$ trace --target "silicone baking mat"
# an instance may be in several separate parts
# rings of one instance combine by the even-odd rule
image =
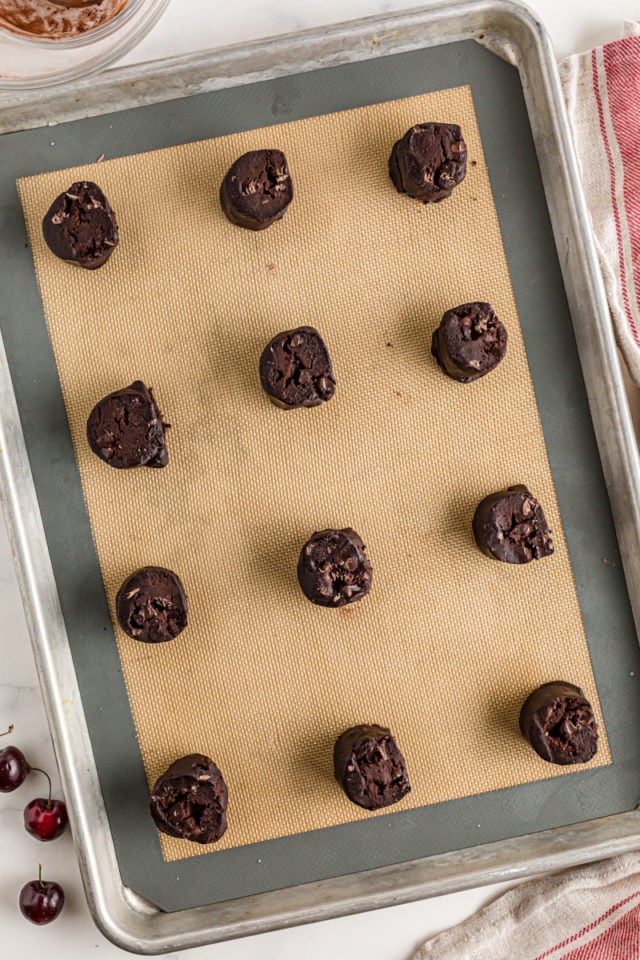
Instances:
[[[594,663],[600,659],[602,603],[618,610],[623,589],[585,407],[540,186],[515,73],[472,45],[467,59],[448,57],[448,73],[457,87],[390,102],[389,98],[427,89],[425,63],[433,68],[432,86],[449,87],[441,49],[321,73],[326,92],[350,71],[366,87],[366,71],[404,67],[404,83],[387,84],[376,105],[41,176],[20,182],[41,289],[108,601],[128,572],[147,562],[177,569],[191,594],[192,623],[181,639],[156,649],[116,637],[149,782],[177,755],[197,749],[211,754],[223,769],[231,792],[229,832],[213,853],[163,868],[162,885],[149,880],[154,854],[133,865],[134,828],[150,838],[135,746],[99,768],[126,880],[167,910],[361,868],[591,815],[603,800],[580,785],[611,772],[606,736],[594,767],[567,776],[537,760],[517,735],[517,708],[531,686],[560,675],[577,682],[598,702],[569,556],[573,563]],[[170,466],[164,471],[111,472],[88,453],[83,438],[85,419],[96,398],[139,377],[152,384],[169,422]],[[398,810],[373,818],[346,803],[331,775],[331,743],[344,727],[363,720],[390,724],[407,756],[414,791]],[[390,146],[411,123],[428,117],[462,124],[472,160],[466,181],[445,204],[426,208],[394,193],[385,169]],[[99,180],[118,214],[123,240],[111,263],[93,275],[49,258],[37,226],[52,197],[82,175]],[[259,389],[256,359],[269,336],[300,323],[314,323],[328,340],[339,381],[336,398],[319,410],[285,413],[271,406]],[[525,481],[544,504],[556,537],[555,557],[517,570],[480,556],[469,533],[476,502],[493,488]],[[342,611],[322,611],[302,599],[294,579],[298,550],[311,531],[330,525],[353,525],[365,538],[376,575],[371,597]],[[237,154],[264,144],[282,147],[289,157],[298,195],[284,221],[260,236],[232,228],[218,211],[216,188]],[[509,356],[493,375],[465,388],[443,377],[429,356],[430,333],[445,308],[472,298],[491,299],[510,330]],[[108,661],[110,640],[91,631],[83,650],[73,643],[78,669],[94,674],[88,711],[120,730],[114,703],[98,693],[97,672]],[[75,567],[76,580],[61,591],[65,613],[95,624],[95,568]],[[253,99],[253,115],[242,111],[247,89],[211,95],[220,112],[215,134],[269,114]],[[512,143],[515,116],[494,97],[493,122],[478,132],[482,101],[497,80],[506,83],[525,144]],[[266,94],[273,113],[292,113],[313,78],[298,77]],[[136,142],[117,140],[122,154],[163,144],[142,125]],[[515,218],[529,227],[509,265],[504,255]],[[164,840],[168,860],[205,853],[202,848]],[[508,826],[488,814],[487,793],[509,810]],[[603,711],[612,745],[620,725],[604,700]],[[584,590],[586,571],[599,590],[597,611]],[[208,877],[204,889],[194,892],[197,861]],[[566,409],[546,407],[563,388]],[[541,333],[546,372],[536,375]],[[577,493],[590,521],[571,510]],[[533,812],[531,787],[548,810]],[[297,113],[317,114],[311,95]],[[623,788],[608,792],[608,813]],[[513,189],[525,172],[527,191]],[[628,654],[629,622],[621,627]]]
[[[217,850],[368,817],[344,797],[331,776],[332,744],[342,730],[365,720],[390,725],[407,757],[413,790],[402,806],[417,807],[570,772],[571,768],[549,766],[530,753],[517,727],[518,706],[534,686],[558,677],[572,679],[597,698],[588,650],[469,87],[464,87],[20,180],[19,187],[94,539],[110,604],[128,574],[147,564],[177,570],[190,596],[191,625],[175,642],[156,646],[137,644],[117,629],[118,646],[145,768],[151,785],[175,758],[194,752],[207,753],[221,767],[230,791],[229,828]],[[100,462],[86,445],[86,418],[98,398],[138,378],[150,384],[171,426],[167,470],[115,471]],[[431,117],[459,123],[470,155],[469,175],[448,202],[427,207],[396,194],[386,170],[390,147],[412,123]],[[284,412],[270,404],[258,385],[257,364],[263,345],[277,332],[301,324],[317,326],[331,347],[338,385],[335,400],[320,409]],[[53,197],[84,179],[98,181],[119,216],[122,244],[106,268],[89,274],[52,257],[42,237],[41,220]],[[524,480],[541,500],[556,539],[553,558],[523,567],[500,565],[478,554],[469,525],[475,506],[488,492]],[[303,598],[294,576],[300,547],[315,530],[349,526],[362,533],[374,566],[375,586],[367,600],[333,612],[314,607]],[[235,157],[262,144],[283,148],[290,164],[297,198],[282,223],[259,234],[232,228],[216,204],[216,188]],[[494,374],[465,387],[446,378],[429,355],[430,333],[447,308],[473,300],[490,300],[509,331],[508,357]],[[212,850],[161,835],[166,858],[180,859]],[[545,609],[544,643],[531,643],[531,622],[538,608]],[[605,739],[593,764],[610,760]]]

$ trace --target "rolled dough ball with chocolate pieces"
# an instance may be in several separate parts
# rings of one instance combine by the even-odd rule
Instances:
[[[228,790],[222,774],[214,762],[204,755],[194,754],[182,758],[173,763],[155,784],[151,793],[149,810],[158,829],[170,836],[202,844],[215,843],[222,837],[227,828],[227,816]]]
[[[375,810],[397,803],[410,792],[411,788],[403,755],[389,729],[376,725],[368,724],[353,727],[344,732],[334,744],[334,774],[349,799],[354,803],[369,810]]]
[[[300,586],[306,597],[316,605],[337,608],[361,599],[370,591],[372,583],[372,566],[365,553],[365,544],[354,530],[347,528],[342,530],[328,529],[315,533],[303,547],[299,559],[297,573]]]
[[[579,687],[563,681],[554,681],[543,685],[533,691],[522,706],[519,719],[520,727],[524,736],[542,759],[553,764],[568,765],[589,762],[597,752],[598,744],[597,725],[592,707]]]
[[[169,462],[165,441],[165,431],[168,425],[164,424],[151,389],[146,387],[141,381],[136,381],[128,387],[111,393],[96,404],[88,418],[87,427],[87,438],[92,451],[112,468],[124,469],[142,466],[163,468]]]
[[[255,231],[263,230],[282,218],[293,198],[293,185],[285,155],[278,149],[249,151],[235,161],[225,176],[220,189],[220,199],[222,210],[232,224]]]
[[[445,313],[438,328],[434,331],[432,341],[432,353],[440,366],[448,376],[462,383],[472,382],[484,376],[496,367],[505,356],[507,345],[507,331],[489,303],[473,302],[455,307]]]
[[[335,391],[336,382],[328,349],[318,331],[308,325],[278,334],[268,343],[261,356],[259,366],[261,382],[264,390],[276,405],[285,409],[293,409],[301,407],[313,407],[331,399]]]
[[[554,551],[551,535],[542,508],[536,499],[524,485],[514,485],[485,497],[477,507],[473,520],[473,532],[477,544],[484,554],[503,562],[514,564],[523,564],[552,555]]]
[[[409,129],[401,139],[394,144],[389,161],[389,172],[394,185],[399,192],[426,203],[439,202],[449,197],[455,188],[465,178],[467,163],[467,149],[459,126],[454,124],[429,122],[415,125]]]
[[[118,621],[124,632],[133,639],[148,643],[158,643],[170,641],[179,635],[188,624],[188,600],[182,584],[177,575],[170,571],[159,567],[145,567],[132,574],[121,586],[116,598],[116,612]]]
[[[42,226],[44,238],[50,250],[59,258],[87,269],[97,269],[105,264],[114,252],[119,240],[118,229],[115,214],[103,192],[95,183],[84,181],[71,184],[70,188],[55,199],[44,218]]]

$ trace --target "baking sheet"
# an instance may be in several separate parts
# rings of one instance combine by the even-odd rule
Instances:
[[[575,768],[550,767],[530,752],[517,727],[518,710],[531,689],[558,676],[578,683],[601,712],[469,86],[25,179],[19,187],[98,557],[115,625],[115,594],[130,572],[152,563],[178,571],[191,599],[189,628],[173,643],[154,647],[133,642],[117,627],[118,648],[149,785],[179,756],[199,751],[215,758],[230,790],[229,830],[213,848],[160,836],[166,859],[175,860],[371,817],[345,799],[332,777],[332,744],[344,728],[377,718],[396,733],[409,765],[413,789],[402,810],[575,772]],[[86,445],[86,417],[99,397],[140,377],[151,385],[169,423],[170,465],[164,471],[107,470]],[[468,176],[447,204],[424,207],[395,193],[386,170],[390,147],[416,119],[449,118],[463,129],[470,156]],[[264,344],[279,331],[301,324],[316,325],[329,342],[338,380],[336,402],[288,415],[268,402],[258,383],[257,362]],[[120,218],[121,245],[106,269],[88,275],[52,257],[42,237],[42,211],[74,181],[98,180]],[[476,549],[469,522],[485,493],[524,479],[541,501],[554,534],[554,557],[522,568],[491,562]],[[362,533],[374,565],[375,585],[367,601],[331,613],[308,604],[295,584],[299,549],[315,529],[350,526]],[[266,143],[283,148],[293,171],[296,200],[279,228],[257,234],[232,228],[216,205],[216,188],[235,157]],[[490,300],[509,331],[508,357],[493,375],[465,388],[445,378],[429,355],[430,333],[448,307],[473,299]],[[603,724],[595,768],[611,761]],[[532,643],[530,623],[544,609],[540,643]]]
[[[571,443],[580,445],[585,438],[582,434],[580,429],[576,429],[576,424],[572,424],[571,429],[566,431],[563,440],[563,451],[565,455],[565,459],[562,463],[563,469],[563,478],[556,474],[556,481],[560,498],[560,504],[563,511],[563,515],[568,532],[570,543],[573,535],[575,541],[575,532],[572,530],[571,523],[567,521],[567,512],[571,520],[571,513],[572,515],[571,504],[566,500],[565,502],[568,507],[568,511],[566,511],[562,502],[562,479],[577,480],[577,473],[571,473],[572,469],[576,469],[580,462],[584,463],[584,459],[581,461],[574,461],[577,467],[571,467],[571,464],[566,462],[568,458],[568,454],[576,452],[575,445],[573,451],[569,448],[569,444]],[[563,308],[562,303],[552,302],[556,299],[553,297],[551,301],[544,301],[544,291],[540,291],[540,284],[537,283],[538,288],[537,293],[537,307],[539,312],[548,316],[550,308],[554,313],[554,318],[558,316],[558,314],[562,312]],[[547,393],[547,397],[552,399],[557,396],[557,388],[561,385],[563,390],[571,393],[575,390],[579,392],[580,386],[579,379],[576,384],[572,378],[569,378],[569,383],[566,382],[567,378],[565,376],[564,380],[560,379],[557,379],[549,383]],[[566,340],[566,331],[562,330],[558,336],[557,334],[553,340],[553,342],[556,348],[556,354],[560,356],[560,359],[565,361],[567,360],[567,356],[563,354],[563,350],[571,350],[571,344],[570,339]],[[541,279],[536,270],[536,263],[540,264],[540,261],[536,261],[535,255],[532,259],[532,251],[530,248],[527,252],[528,270],[527,275],[527,283],[525,283],[525,287],[532,282],[537,282]],[[503,162],[497,167],[494,166],[493,171],[498,174],[502,184],[504,185],[505,181],[505,175],[507,183],[513,172],[509,163],[505,169]],[[527,335],[530,360],[532,359],[532,353],[529,338],[532,337],[533,341],[536,342],[536,331],[535,327],[532,331],[527,330],[526,321],[524,317],[524,312],[522,308],[522,301],[520,296],[518,296],[521,312],[521,314],[525,323],[525,330]],[[550,424],[545,424],[545,428],[547,433],[547,440],[552,456],[552,460],[553,462],[554,448],[553,444],[549,442],[549,426],[552,434],[556,426],[555,420]],[[593,617],[594,611],[587,611],[585,614],[585,620],[587,624],[587,630],[592,641],[592,648],[593,646],[593,640],[592,635],[590,632],[590,627],[593,626]],[[611,554],[612,559],[610,559],[611,570],[607,572],[614,574],[615,569],[612,564],[615,563],[615,556],[613,552],[615,548],[609,539],[607,554]],[[431,808],[430,811],[431,817],[431,821],[436,827],[434,832],[438,832],[438,820],[439,812],[438,808]],[[385,818],[385,822],[397,821],[399,822],[405,815],[393,815],[393,816]],[[469,829],[470,823],[464,823],[464,821],[458,821],[460,828],[460,833],[464,834],[465,829]],[[575,553],[573,556],[576,569],[576,573],[579,589],[580,587],[579,565],[576,561]],[[407,843],[405,849],[411,849],[411,855],[417,855],[418,851],[416,850],[415,845],[411,846],[410,843]],[[589,545],[590,545],[593,551],[594,545],[598,547],[602,545],[602,541],[598,541],[596,536],[596,540],[592,539]],[[512,796],[509,806],[516,811],[516,819],[518,814],[518,805],[513,800]],[[598,509],[591,511],[590,520],[592,520],[595,516],[595,525],[597,526]],[[509,154],[510,160],[513,156],[513,155],[518,153],[518,148],[512,145]],[[508,233],[509,227],[509,223],[507,222],[506,227],[502,216],[500,217],[504,233]],[[424,84],[424,70],[420,69],[416,71],[420,77],[420,83]],[[356,846],[360,848],[360,857],[362,854],[362,840],[363,834],[360,832],[360,841],[356,843]],[[395,850],[392,855],[398,856],[402,852],[400,847],[395,843]],[[534,212],[533,221],[530,217],[528,222],[533,225],[532,230],[535,225],[536,219],[535,212],[540,213],[541,211],[539,210]],[[549,363],[549,356],[546,359],[546,367],[553,366],[554,358],[552,357]],[[575,503],[575,490],[578,489],[582,491],[582,485],[574,486],[574,495],[571,502]],[[547,347],[549,342],[549,331],[545,328],[543,333],[547,340]],[[395,840],[402,832],[400,827],[394,827],[396,833]],[[492,147],[495,146],[495,128],[492,131]],[[371,65],[360,64],[356,69],[360,70]],[[610,718],[608,715],[607,718],[609,731],[611,734],[611,725]],[[599,571],[597,567],[595,570],[590,567],[590,572],[596,575]],[[317,863],[319,869],[323,869],[323,865],[322,861],[318,860]],[[601,562],[602,558],[598,556],[597,563],[602,568],[603,566]],[[532,827],[530,815],[527,822],[529,829]],[[225,888],[228,891],[233,888],[233,882]],[[480,54],[481,52],[472,47],[470,51]],[[347,69],[351,70],[355,68],[341,68],[341,71],[336,71],[337,74]],[[537,195],[538,202],[541,202],[541,191]],[[357,863],[357,853],[355,860],[351,858],[351,864]],[[590,524],[590,532],[593,537],[593,528]],[[431,56],[437,51],[427,51]],[[500,198],[497,191],[496,194],[500,206]],[[542,326],[544,323],[544,317],[539,322]],[[380,854],[377,850],[374,855],[374,863],[375,861],[375,856]],[[409,834],[405,834],[405,843],[408,838]],[[553,276],[553,267],[551,264],[551,276]],[[612,632],[616,633],[616,641],[619,635],[615,630]],[[476,97],[476,102],[480,103],[480,98]],[[516,291],[518,294],[518,284],[516,281]],[[450,54],[449,59],[449,63],[453,62]],[[583,796],[579,802],[582,803],[585,798]],[[512,271],[512,275],[514,274],[513,265],[511,263]],[[596,552],[601,553],[602,549],[597,549]],[[590,557],[589,562],[591,563],[594,557]],[[616,576],[612,576],[608,579],[613,580]],[[344,842],[344,835],[343,833],[341,842]],[[440,74],[439,80],[442,81],[442,74]],[[408,59],[409,59],[415,55],[408,55]],[[416,64],[414,60],[414,71],[416,68]],[[297,78],[297,83],[303,78]],[[590,439],[587,435],[587,445]],[[507,152],[504,152],[503,156],[507,156]],[[545,259],[544,254],[542,254],[542,260]],[[489,158],[491,167],[491,154]],[[534,368],[534,381],[536,377]],[[584,447],[581,451],[577,451],[584,453]],[[566,373],[567,368],[565,365],[564,369]],[[565,805],[564,812],[568,809]],[[458,62],[455,66],[461,66]],[[388,83],[387,85],[387,97],[388,95]],[[172,109],[175,109],[175,105],[172,105]],[[402,198],[396,198],[401,202]],[[477,835],[474,839],[480,839]],[[530,168],[527,173],[531,174]],[[582,504],[584,507],[584,500],[582,500]],[[574,813],[570,813],[569,816],[574,815]],[[273,880],[273,873],[270,878]],[[535,178],[535,168],[533,174]],[[513,197],[509,199],[513,202]],[[526,299],[526,289],[525,291],[525,301]],[[543,422],[544,420],[544,410],[543,412]],[[440,840],[439,836],[436,843]],[[505,65],[499,65],[501,68]],[[389,76],[387,76],[387,81],[389,80]],[[529,178],[529,183],[531,183],[531,179]],[[469,59],[474,60],[471,56]],[[538,394],[541,395],[540,389]],[[220,856],[225,855],[227,854],[220,854]],[[423,62],[421,66],[425,66]],[[340,79],[344,80],[344,76]],[[245,113],[242,117],[246,117]],[[557,279],[557,271],[555,275]],[[530,288],[528,292],[532,292]],[[606,516],[602,519],[606,520]],[[609,794],[609,798],[611,798],[611,794]],[[370,827],[370,824],[365,825]],[[606,710],[606,703],[605,705],[605,712]],[[529,813],[531,809],[529,806]],[[223,96],[223,95],[215,95],[218,96]],[[483,56],[487,56],[485,53]],[[224,96],[228,96],[226,93]],[[109,118],[112,120],[115,118]],[[556,368],[556,374],[558,372]],[[516,279],[514,275],[514,280]]]

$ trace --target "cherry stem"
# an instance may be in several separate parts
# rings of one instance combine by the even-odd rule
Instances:
[[[48,796],[47,809],[51,809],[52,801],[52,785],[50,776],[43,769],[33,767],[29,767],[29,772],[38,772],[42,774],[47,778],[48,784],[49,792]]]
[[[7,730],[4,733],[0,734],[0,736],[4,736],[9,735],[14,732],[14,726],[12,723]]]
[[[41,888],[45,890],[45,886],[42,879],[42,865],[40,862],[39,867],[39,883]]]

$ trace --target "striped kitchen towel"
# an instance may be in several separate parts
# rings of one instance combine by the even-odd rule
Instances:
[[[640,854],[629,854],[620,857],[525,883],[512,889],[465,922],[425,943],[414,956],[414,960],[640,960]]]
[[[617,340],[633,380],[640,386],[640,35],[639,23],[627,21],[624,38],[580,55],[570,57],[560,64],[560,71],[586,197],[590,212],[603,275]]]

